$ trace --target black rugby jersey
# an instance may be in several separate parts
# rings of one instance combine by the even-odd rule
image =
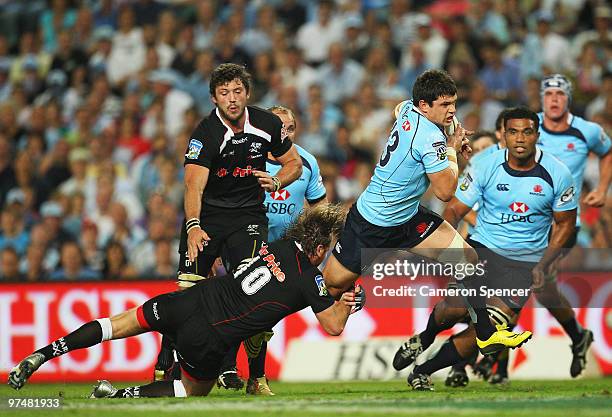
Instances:
[[[310,306],[315,313],[321,312],[334,304],[334,299],[327,293],[321,272],[312,264],[296,242],[282,239],[262,247],[248,265],[231,275],[208,279],[189,289],[199,291],[202,303],[201,307],[206,319],[225,341],[229,343],[239,342],[262,331],[269,330],[284,317]]]
[[[226,208],[236,208],[260,206],[263,211],[264,191],[259,184],[256,177],[251,174],[253,170],[265,171],[267,155],[269,151],[276,157],[282,156],[289,150],[292,144],[289,138],[282,137],[282,123],[279,117],[269,111],[248,105],[245,109],[246,118],[243,132],[234,134],[230,126],[223,121],[217,108],[201,121],[192,134],[185,155],[185,164],[195,164],[210,168],[209,178],[203,194],[203,206]]]

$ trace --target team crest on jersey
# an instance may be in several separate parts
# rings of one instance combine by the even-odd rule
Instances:
[[[575,194],[575,190],[573,186],[571,186],[565,190],[562,194],[557,204],[557,207],[560,207],[573,200]]]
[[[328,295],[328,291],[325,284],[324,279],[321,275],[316,275],[315,280],[316,284],[319,290],[319,295],[322,296],[326,296]]]
[[[533,191],[530,192],[531,195],[544,196],[545,196],[545,192],[544,194],[542,185],[538,184],[537,184],[533,187]]]
[[[185,155],[187,159],[198,159],[198,158],[203,147],[203,145],[201,141],[195,139],[191,139],[189,143],[188,150],[186,154]]]
[[[260,152],[262,145],[262,143],[258,142],[254,142],[252,143],[251,143],[249,151],[251,153],[255,153]]]
[[[272,199],[279,201],[284,201],[288,199],[291,195],[288,190],[284,189],[277,191],[271,193],[270,195]]]
[[[574,143],[571,142],[567,144],[567,146],[566,150],[572,152],[573,152],[575,151],[575,147]]]

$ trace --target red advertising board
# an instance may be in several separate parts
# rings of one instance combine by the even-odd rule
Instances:
[[[45,345],[95,318],[111,316],[138,305],[158,294],[175,290],[174,281],[122,281],[118,282],[91,282],[12,284],[0,284],[0,378],[5,378],[16,362],[37,348]],[[113,381],[126,380],[146,380],[151,377],[161,338],[157,333],[147,333],[134,338],[109,342],[84,350],[70,353],[47,363],[32,377],[32,381],[90,381],[103,378]],[[594,331],[596,337],[592,348],[603,374],[612,375],[612,307],[612,282],[599,274],[581,274],[562,281],[565,293],[582,299],[584,283],[589,282],[590,299],[583,299],[576,311],[580,322]],[[366,340],[371,337],[387,336],[404,337],[423,329],[435,299],[414,299],[406,297],[403,305],[384,308],[369,307],[351,317],[342,338],[349,340]],[[327,338],[309,308],[287,318],[275,327],[275,334],[268,346],[267,376],[275,379],[280,373],[287,345],[294,339],[314,340]],[[549,337],[569,340],[560,327],[544,308],[534,308],[532,303],[523,312],[519,326],[525,329],[531,329],[536,337]],[[238,363],[242,371],[246,370],[246,362],[242,356]]]

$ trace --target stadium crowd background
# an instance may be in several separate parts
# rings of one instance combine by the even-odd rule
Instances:
[[[508,0],[504,1],[350,0],[322,1],[283,0],[228,1],[190,0],[54,0],[0,1],[0,276],[2,281],[83,280],[174,277],[178,260],[178,233],[182,216],[182,164],[189,135],[202,116],[213,110],[207,83],[215,65],[224,62],[244,63],[253,75],[250,103],[264,107],[281,104],[295,110],[298,126],[298,143],[318,157],[329,199],[350,204],[367,184],[388,135],[394,105],[407,98],[417,75],[429,68],[444,68],[453,76],[459,88],[458,117],[469,130],[493,130],[496,117],[505,106],[523,104],[540,111],[539,81],[543,74],[560,71],[573,79],[572,112],[601,124],[612,135],[612,8],[596,0]],[[581,268],[610,269],[612,260],[586,248],[609,248],[612,238],[612,195],[604,209],[582,207],[579,248],[565,263]],[[589,158],[583,193],[598,183],[598,159]],[[425,204],[441,213],[442,203],[430,195]]]

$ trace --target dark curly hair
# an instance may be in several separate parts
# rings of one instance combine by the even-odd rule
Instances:
[[[301,244],[302,248],[307,255],[312,255],[316,254],[316,249],[320,244],[327,249],[331,244],[333,239],[338,238],[343,226],[346,213],[342,206],[337,204],[326,204],[315,205],[315,207],[304,209],[298,217],[289,227],[285,233],[284,238],[293,240]]]
[[[232,63],[224,63],[216,67],[212,73],[209,88],[211,96],[215,97],[215,90],[217,86],[223,85],[237,79],[239,79],[245,88],[247,93],[250,91],[251,75],[246,69],[246,68],[240,65]]]
[[[418,106],[419,101],[423,100],[430,106],[432,106],[434,101],[443,96],[454,96],[457,92],[457,88],[454,81],[446,71],[440,70],[428,70],[419,75],[414,84],[412,92],[412,99],[414,104]]]

